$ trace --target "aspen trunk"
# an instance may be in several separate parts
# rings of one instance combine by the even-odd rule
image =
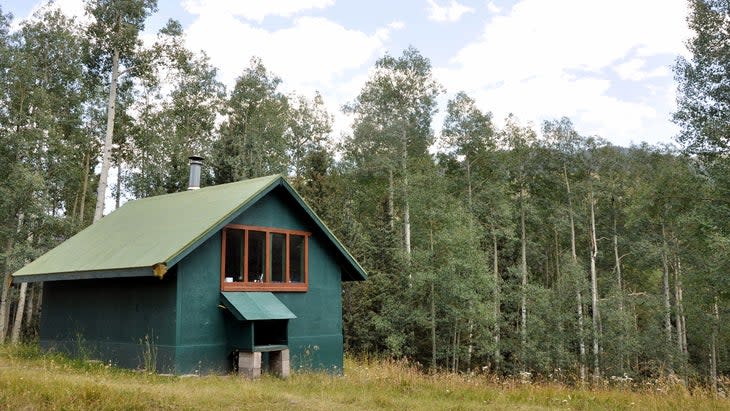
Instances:
[[[579,344],[579,351],[580,359],[579,370],[581,382],[582,383],[586,382],[585,381],[587,371],[586,368],[586,349],[584,335],[585,332],[583,307],[582,294],[579,289],[577,292],[577,308],[578,322]]]
[[[26,330],[32,325],[32,321],[33,317],[35,298],[34,300],[35,294],[35,287],[31,284],[27,293],[25,308],[25,316],[24,314]]]
[[[666,361],[669,372],[672,373],[672,359],[671,350],[672,336],[671,313],[670,288],[669,279],[669,265],[667,251],[666,232],[663,222],[662,224],[662,250],[661,255],[663,267],[663,292],[664,314],[664,325],[665,337],[668,349]]]
[[[586,374],[586,350],[584,336],[584,321],[583,306],[581,288],[581,284],[578,280],[576,293],[577,301],[577,305],[579,344],[579,372],[581,384],[585,382]],[[575,268],[578,265],[576,247],[576,239],[574,219],[572,204],[571,190],[567,172],[567,167],[564,163],[564,176],[567,194],[571,241],[571,255]]]
[[[20,284],[20,287],[17,308],[16,307],[15,317],[12,330],[11,339],[11,344],[18,344],[20,337],[20,332],[22,327],[23,317],[25,309],[25,303],[27,288],[28,283],[24,282]]]
[[[493,274],[495,283],[494,298],[494,337],[495,347],[494,354],[495,370],[499,370],[500,359],[501,355],[500,348],[500,325],[501,315],[500,311],[501,299],[501,280],[499,272],[498,255],[498,245],[496,232],[493,228],[492,232],[493,248]]]
[[[435,298],[435,287],[434,280],[432,280],[431,283],[431,325],[432,360],[431,363],[432,371],[436,371],[436,321]],[[433,255],[434,249],[433,230],[432,226],[429,231],[430,249],[432,257]]]
[[[560,270],[560,256],[559,237],[558,233],[557,226],[554,226],[553,231],[554,231],[555,251],[555,267],[556,271],[555,274],[555,283],[559,283],[561,275]]]
[[[431,287],[431,308],[431,340],[432,349],[431,358],[431,368],[434,373],[436,369],[436,327],[435,292],[435,286],[432,280]]]
[[[596,260],[598,251],[597,246],[595,219],[595,202],[592,189],[589,194],[590,208],[590,236],[591,246],[590,259],[591,281],[592,317],[592,322],[594,333],[593,337],[594,373],[593,377],[595,382],[601,378],[599,355],[600,357],[599,336],[600,336],[599,321],[600,315],[598,303],[597,277]]]
[[[9,327],[9,305],[10,289],[12,286],[12,279],[10,271],[6,271],[3,283],[2,292],[0,295],[0,344],[4,343],[6,338]]]
[[[116,105],[116,91],[119,72],[119,50],[115,48],[113,52],[112,61],[112,69],[107,114],[107,124],[104,145],[102,151],[102,160],[99,183],[98,183],[96,204],[93,222],[95,222],[102,218],[104,209],[105,199],[108,182],[108,175],[110,167]]]
[[[618,250],[618,243],[617,224],[615,215],[614,213],[613,224],[613,244],[615,263],[615,268],[617,279],[617,285],[619,293],[619,309],[622,314],[624,310],[623,291],[623,287],[622,270],[620,258]]]
[[[623,322],[624,303],[623,283],[621,261],[618,249],[618,241],[617,222],[615,204],[614,200],[612,198],[613,214],[613,246],[618,294],[619,311]],[[624,356],[625,336],[623,332],[619,336],[620,365],[619,369],[622,374],[624,372],[625,354]]]
[[[711,386],[716,397],[718,393],[718,355],[717,342],[719,330],[719,316],[718,297],[715,296],[713,307],[713,320],[711,344],[710,363],[710,370]]]
[[[524,200],[523,195],[524,189],[520,188],[520,213],[521,235],[521,286],[520,323],[521,351],[523,361],[526,354],[527,325],[526,322],[527,317],[526,296],[528,280],[526,249],[526,238],[525,217]]]
[[[120,207],[120,203],[122,187],[122,171],[123,169],[121,164],[120,163],[117,167],[117,183],[115,193],[115,209],[118,209]]]
[[[674,274],[674,289],[675,307],[676,311],[675,316],[675,327],[677,331],[677,349],[679,361],[679,365],[681,370],[683,380],[686,386],[687,356],[685,319],[683,305],[681,273],[681,263],[679,257],[675,255]]]
[[[88,149],[85,154],[84,170],[80,204],[80,208],[78,224],[83,227],[85,218],[86,199],[88,188],[88,183],[90,171],[90,154]]]
[[[402,136],[402,159],[403,186],[404,204],[403,209],[404,247],[407,256],[410,262],[411,250],[411,236],[410,217],[409,196],[408,175],[407,164],[408,160],[407,145],[407,136],[404,128]]]
[[[458,372],[460,367],[460,350],[461,338],[461,334],[459,331],[458,322],[457,320],[455,328],[456,334],[455,355],[455,366],[454,368],[455,372]]]
[[[394,210],[394,199],[395,195],[394,180],[393,172],[392,168],[389,168],[388,173],[389,180],[388,197],[388,221],[391,231],[395,229],[394,220],[395,213]]]
[[[686,355],[688,354],[687,347],[687,338],[686,319],[683,304],[683,289],[681,265],[681,261],[679,256],[675,256],[675,302],[677,310],[676,319],[676,325],[678,336],[678,346],[679,352],[686,360]]]
[[[10,304],[10,290],[12,286],[12,278],[8,261],[9,258],[14,245],[14,238],[10,237],[7,241],[5,248],[5,253],[6,259],[3,267],[5,272],[2,287],[2,291],[0,294],[0,344],[4,343],[9,330],[10,312],[9,308]],[[16,230],[16,234],[20,227],[21,221],[19,218],[18,228]]]
[[[472,319],[469,319],[467,324],[468,332],[468,344],[466,362],[466,370],[470,372],[471,366],[471,361],[473,350],[473,346],[472,342],[473,336],[473,329],[474,327]]]
[[[467,200],[468,210],[471,215],[473,212],[473,197],[471,175],[471,162],[468,156],[465,159],[467,178]],[[467,355],[466,360],[467,370],[469,370],[471,366],[471,361],[473,350],[473,322],[470,317],[468,320],[468,342]],[[470,228],[474,229],[473,224],[473,217],[470,221]],[[470,314],[471,316],[471,309]]]

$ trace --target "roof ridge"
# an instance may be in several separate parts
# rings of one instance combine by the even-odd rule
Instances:
[[[148,200],[163,200],[174,196],[193,195],[196,193],[210,191],[214,189],[220,189],[229,188],[233,185],[238,184],[255,182],[257,180],[262,180],[271,179],[272,181],[279,177],[283,178],[283,174],[272,174],[270,175],[257,177],[248,179],[244,179],[227,183],[220,184],[216,184],[199,188],[200,189],[181,191],[172,193],[168,193],[133,199],[126,202],[125,205],[131,203],[135,203]]]

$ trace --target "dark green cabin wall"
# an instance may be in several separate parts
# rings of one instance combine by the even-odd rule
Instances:
[[[220,306],[220,252],[221,238],[220,233],[216,233],[195,250],[178,263],[178,304],[176,374],[199,373],[224,373],[230,371],[232,366],[232,359],[228,357],[230,353],[226,336],[225,313]]]
[[[148,337],[156,348],[157,372],[169,372],[174,371],[176,290],[177,275],[172,269],[162,280],[150,277],[54,281],[44,283],[43,302],[40,331],[40,344],[45,349],[51,349],[75,356],[97,359],[127,368],[141,368],[144,364],[144,338]]]
[[[309,231],[313,234],[309,241],[309,290],[305,293],[292,293],[280,292],[275,294],[298,318],[289,321],[289,343],[293,370],[301,368],[341,372],[343,359],[341,305],[341,273],[330,250],[325,249],[326,239],[313,224],[308,224],[309,217],[287,201],[288,194],[278,187],[234,219],[233,223]],[[226,333],[226,327],[235,321],[229,313],[219,307],[221,242],[220,232],[215,234],[202,245],[179,262],[178,301],[178,344],[176,362],[176,373],[202,372],[224,372],[231,369],[232,363],[229,357],[232,347]]]

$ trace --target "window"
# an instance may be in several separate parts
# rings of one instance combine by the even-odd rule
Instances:
[[[308,264],[308,239],[311,233],[298,231],[230,224],[224,228],[222,236],[221,289],[225,291],[246,290],[273,291],[306,291],[308,282],[307,270]]]

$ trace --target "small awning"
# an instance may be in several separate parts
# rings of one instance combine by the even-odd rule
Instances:
[[[250,321],[257,320],[293,319],[297,317],[275,296],[270,292],[221,292],[221,303],[240,321],[246,320]]]

